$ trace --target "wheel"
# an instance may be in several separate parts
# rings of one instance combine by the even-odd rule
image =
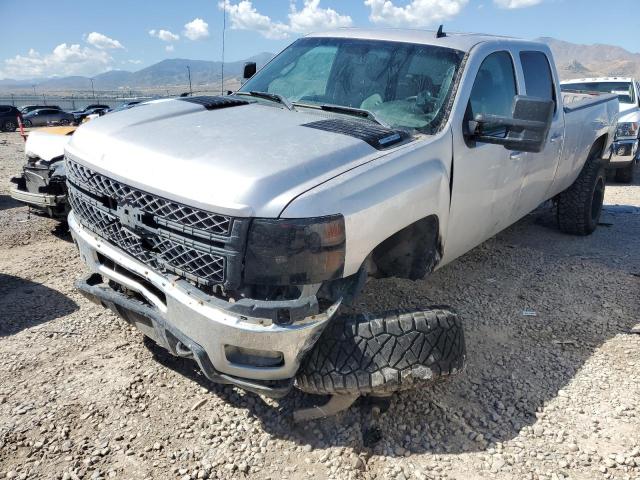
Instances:
[[[2,130],[6,132],[15,132],[18,127],[18,125],[15,120],[7,120],[2,126]]]
[[[557,203],[557,219],[560,230],[565,233],[577,235],[589,235],[596,229],[601,215],[606,183],[605,170],[602,163],[598,157],[598,149],[593,149],[579,176],[572,185],[558,196]]]
[[[31,128],[33,126],[31,121],[27,119],[28,120],[24,120],[23,125],[27,128]]]
[[[622,168],[616,169],[615,174],[615,180],[620,183],[624,183],[629,184],[633,182],[634,170],[634,161],[627,166]]]
[[[465,362],[465,345],[461,322],[455,314],[440,308],[409,313],[390,312],[373,318],[364,315],[337,317],[325,330],[316,344],[304,359],[296,379],[296,386],[305,392],[317,394],[386,394],[415,387],[462,370]]]
[[[71,122],[67,119],[61,119],[60,121],[60,125],[64,126],[68,126],[70,123]]]

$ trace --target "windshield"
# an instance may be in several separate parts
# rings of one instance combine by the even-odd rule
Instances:
[[[618,95],[619,102],[622,103],[635,104],[636,100],[633,85],[631,82],[586,82],[582,83],[578,83],[562,84],[562,90],[570,90],[586,92],[612,93]]]
[[[333,105],[368,110],[380,121],[394,128],[416,129],[426,133],[436,132],[446,120],[445,110],[453,90],[452,86],[464,55],[462,51],[426,45],[357,39],[329,38],[304,38],[293,43],[243,86],[239,91],[246,92],[257,91],[277,94],[287,99],[297,107],[318,107],[322,105]]]

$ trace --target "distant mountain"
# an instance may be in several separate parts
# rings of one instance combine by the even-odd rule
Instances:
[[[640,54],[630,52],[620,47],[602,44],[586,45],[575,44],[547,37],[537,39],[549,45],[554,55],[561,78],[566,79],[585,77],[608,76],[627,76],[640,78]]]
[[[219,83],[221,77],[222,63],[217,61],[192,60],[188,59],[167,59],[135,72],[116,70],[106,72],[93,77],[93,85],[95,89],[100,91],[109,90],[146,88],[151,87],[159,87],[188,84],[188,76],[187,65],[191,70],[191,78],[194,88],[198,85]],[[61,90],[79,90],[90,91],[92,87],[90,78],[79,76],[20,81],[8,79],[0,80],[0,89],[8,90],[18,88],[30,88],[34,84],[39,92]],[[246,62],[256,62],[260,68],[275,56],[274,54],[264,52],[242,61],[224,63],[225,78],[237,77],[241,75]]]

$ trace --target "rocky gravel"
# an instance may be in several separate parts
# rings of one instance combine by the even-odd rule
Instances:
[[[8,179],[19,172],[23,163],[23,140],[16,134],[0,134],[0,479],[278,479],[541,479],[640,479],[640,335],[630,332],[640,321],[640,185],[608,185],[601,228],[589,238],[569,237],[556,231],[552,208],[547,205],[422,282],[388,280],[369,283],[356,308],[369,311],[448,304],[465,320],[469,367],[452,380],[392,397],[387,410],[372,418],[372,406],[362,401],[336,417],[300,425],[291,423],[292,410],[315,400],[297,391],[279,402],[206,381],[192,362],[173,358],[144,341],[142,336],[110,313],[87,301],[74,290],[72,282],[84,272],[69,235],[55,221],[30,213],[8,197]]]

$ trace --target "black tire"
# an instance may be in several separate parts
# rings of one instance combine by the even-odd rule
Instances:
[[[557,218],[559,229],[565,233],[584,236],[592,233],[597,227],[600,218],[606,185],[605,170],[598,154],[598,149],[593,149],[580,174],[573,184],[566,190],[557,196]]]
[[[5,121],[1,129],[5,132],[14,132],[17,128],[17,122],[13,120],[9,120]]]
[[[633,182],[634,172],[634,161],[626,167],[616,169],[615,178],[616,182],[622,183],[629,184]]]
[[[27,128],[31,128],[32,126],[32,122],[29,120],[24,120],[23,125]]]
[[[364,315],[337,317],[325,330],[316,344],[304,359],[296,379],[296,386],[307,393],[322,394],[385,394],[415,387],[462,370],[465,362],[465,344],[461,322],[455,314],[443,309],[435,309],[408,313],[391,312],[372,318]]]
[[[71,122],[67,119],[64,119],[60,120],[60,125],[63,126],[68,126],[70,123]]]

